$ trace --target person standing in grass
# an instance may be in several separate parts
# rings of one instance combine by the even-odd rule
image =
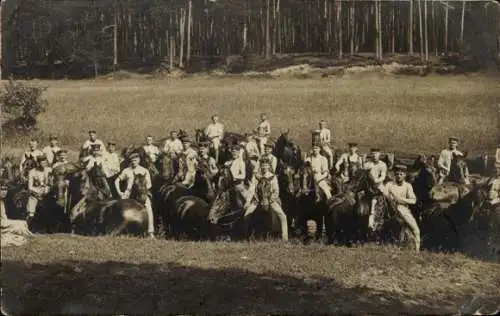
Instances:
[[[57,136],[51,135],[49,138],[49,145],[44,148],[43,152],[47,158],[49,165],[51,166],[53,165],[55,161],[56,153],[61,149],[58,145],[58,140]]]
[[[265,145],[264,148],[264,152],[262,156],[261,155],[261,160],[265,160],[270,162],[269,163],[271,164],[271,170],[275,175],[277,171],[278,160],[272,153],[273,146],[273,142],[269,140]]]
[[[438,161],[439,174],[438,183],[441,184],[446,180],[447,180],[450,174],[453,158],[455,156],[463,156],[462,152],[458,150],[459,139],[456,137],[449,137],[448,142],[448,148],[441,151]]]
[[[407,167],[403,165],[396,165],[394,169],[395,171],[395,180],[388,182],[385,187],[384,194],[387,198],[391,199],[396,205],[396,209],[397,213],[404,221],[413,234],[413,240],[415,245],[415,249],[418,253],[420,249],[420,229],[408,206],[416,204],[416,198],[411,184],[405,181]]]
[[[33,162],[33,166],[36,162],[38,157],[43,156],[44,156],[43,152],[38,149],[38,141],[35,139],[31,139],[29,142],[29,150],[25,151],[21,158],[20,165],[20,170],[23,175],[26,172],[30,172],[26,168],[27,161],[29,160]]]
[[[215,161],[219,161],[219,152],[221,140],[223,139],[224,135],[224,126],[219,122],[219,118],[218,115],[213,115],[211,119],[213,121],[205,128],[204,133],[209,140],[213,149],[214,149],[215,155]]]
[[[262,155],[264,152],[264,147],[267,142],[269,135],[270,137],[271,129],[270,124],[267,118],[267,117],[266,113],[262,113],[260,116],[260,122],[257,127],[257,130],[258,134],[257,139],[259,144],[260,152]]]

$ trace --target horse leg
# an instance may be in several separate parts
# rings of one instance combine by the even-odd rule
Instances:
[[[251,220],[250,215],[251,215],[256,211],[257,207],[258,206],[254,203],[251,203],[247,208],[245,211],[243,218],[244,222],[244,235],[246,239],[249,239],[251,234],[250,225],[252,223],[248,222]]]

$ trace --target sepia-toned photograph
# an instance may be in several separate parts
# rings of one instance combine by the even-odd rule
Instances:
[[[0,0],[0,101],[1,315],[457,315],[492,315],[500,313],[500,2],[496,0]]]

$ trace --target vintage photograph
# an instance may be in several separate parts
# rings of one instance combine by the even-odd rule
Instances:
[[[5,315],[399,315],[490,315],[500,313],[500,2],[492,0],[0,0],[0,100],[1,312]]]

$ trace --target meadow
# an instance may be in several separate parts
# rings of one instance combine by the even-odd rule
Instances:
[[[259,243],[206,243],[100,237],[89,238],[55,235],[38,237],[23,247],[2,249],[2,266],[3,308],[10,314],[37,314],[46,313],[69,314],[150,314],[154,313],[175,314],[296,314],[343,313],[395,315],[400,314],[446,314],[455,313],[474,296],[497,298],[500,284],[500,264],[473,260],[460,255],[435,254],[426,252],[416,254],[393,247],[367,246],[356,248],[329,247],[315,244],[305,246],[275,242]]]
[[[453,135],[463,138],[462,147],[470,152],[481,152],[494,149],[497,143],[497,118],[496,107],[500,99],[500,82],[496,79],[479,76],[399,76],[379,74],[355,74],[339,77],[316,79],[255,79],[200,77],[154,80],[136,79],[116,81],[112,80],[35,82],[47,88],[46,97],[49,102],[48,110],[40,116],[40,138],[45,141],[50,133],[59,135],[61,145],[76,150],[86,138],[88,129],[95,128],[104,141],[115,140],[119,146],[141,143],[147,134],[160,138],[167,137],[169,130],[183,128],[194,137],[194,129],[204,127],[209,121],[211,115],[217,113],[228,131],[245,133],[252,130],[257,125],[260,112],[268,113],[273,136],[277,137],[282,129],[290,128],[293,136],[301,146],[309,150],[311,142],[311,130],[317,128],[318,120],[325,119],[332,130],[336,147],[343,148],[348,141],[357,141],[363,151],[374,145],[388,151],[412,153],[438,153],[446,144],[448,136]],[[26,147],[26,137],[4,139],[4,147],[8,149]]]
[[[456,313],[461,305],[476,295],[498,296],[500,265],[472,259],[458,254],[413,253],[393,247],[373,245],[350,249],[312,244],[308,246],[271,242],[251,244],[241,243],[201,243],[102,237],[92,238],[56,235],[37,237],[25,246],[2,249],[2,308],[9,313],[109,313],[292,314],[344,313],[413,314]],[[311,131],[324,118],[332,130],[336,146],[345,147],[348,141],[358,141],[363,152],[376,145],[384,150],[414,154],[439,152],[446,144],[448,136],[455,135],[463,139],[461,147],[473,153],[491,151],[498,145],[496,105],[500,102],[500,81],[478,75],[414,77],[377,74],[351,75],[318,79],[250,79],[197,76],[183,79],[64,81],[38,81],[33,83],[48,87],[46,94],[50,106],[40,117],[40,129],[36,136],[46,143],[49,134],[57,134],[63,146],[74,151],[83,143],[90,128],[97,129],[103,141],[116,140],[119,146],[141,143],[148,133],[158,138],[167,137],[169,130],[183,128],[193,136],[194,129],[205,126],[216,112],[229,131],[244,133],[253,129],[261,112],[268,112],[274,137],[283,129],[290,128],[293,136],[302,147],[310,149]],[[2,153],[19,153],[27,144],[27,137],[2,138]]]

